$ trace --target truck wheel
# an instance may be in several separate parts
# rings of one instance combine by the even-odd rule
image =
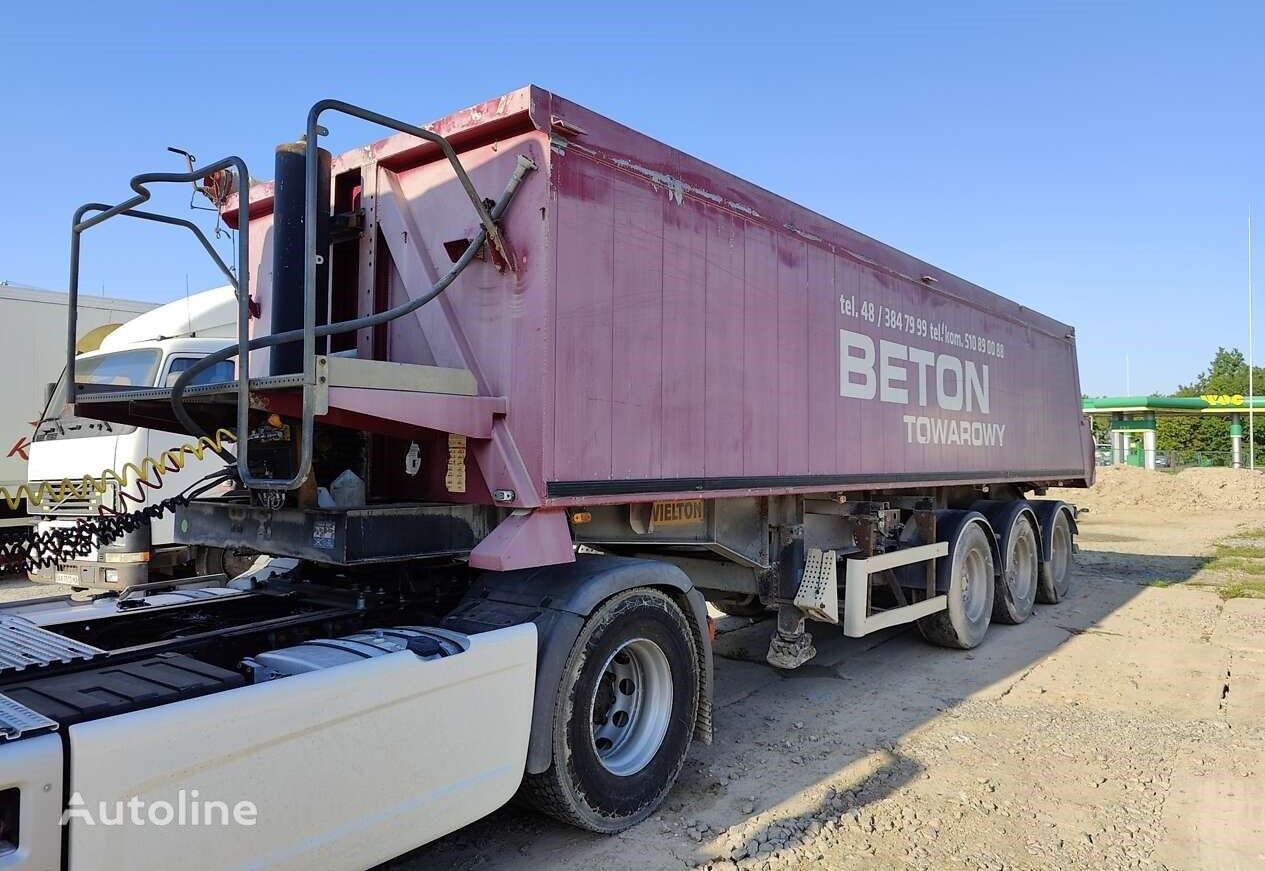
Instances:
[[[1016,624],[1024,622],[1031,614],[1037,591],[1039,572],[1040,557],[1035,528],[1029,515],[1025,513],[1015,515],[1009,534],[1002,539],[1006,542],[1002,574],[997,580],[997,588],[994,594],[993,619],[1001,623]]]
[[[1039,582],[1037,592],[1037,601],[1046,604],[1056,604],[1066,597],[1070,589],[1070,570],[1072,559],[1072,539],[1070,525],[1066,512],[1059,509],[1051,529],[1051,560],[1040,564]]]
[[[615,833],[640,822],[656,810],[668,794],[685,761],[695,725],[700,681],[696,642],[683,612],[666,594],[649,588],[636,588],[611,597],[588,619],[571,650],[555,700],[552,743],[553,759],[548,771],[525,778],[522,795],[536,808],[564,822],[596,832]]]
[[[736,595],[720,597],[710,600],[709,604],[726,614],[733,617],[758,618],[768,615],[769,610],[755,593],[746,595]]]
[[[995,588],[993,555],[987,532],[979,520],[962,525],[946,556],[950,559],[947,598],[947,609],[919,620],[918,628],[925,639],[937,645],[969,650],[982,642],[991,621]]]

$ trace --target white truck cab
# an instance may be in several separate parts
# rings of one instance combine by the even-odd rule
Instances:
[[[191,436],[77,417],[58,397],[64,396],[64,383],[59,383],[33,437],[27,471],[32,490],[44,482],[62,498],[46,498],[30,508],[42,532],[106,512],[133,512],[178,493],[223,464],[212,452],[200,460],[186,454],[184,469],[164,472],[157,488],[136,480],[148,457],[157,460],[164,452],[195,441]],[[235,331],[236,301],[231,287],[216,288],[158,308],[118,328],[103,340],[98,351],[77,356],[76,382],[139,387],[168,387],[198,359],[229,344]],[[55,568],[37,568],[28,572],[32,580],[65,584],[77,588],[118,590],[149,581],[151,572],[162,575],[188,571],[204,574],[247,569],[253,557],[174,543],[173,517],[169,512],[112,543]],[[195,384],[233,380],[235,369],[231,361],[214,366],[194,379]],[[85,478],[98,479],[105,470],[130,471],[127,486],[85,484]],[[71,494],[61,483],[67,479],[75,484]],[[150,485],[158,479],[149,472]]]

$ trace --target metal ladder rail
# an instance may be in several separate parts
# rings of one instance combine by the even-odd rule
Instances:
[[[243,295],[243,291],[231,268],[225,263],[201,229],[191,221],[172,216],[132,209],[127,209],[115,214],[159,223],[184,227],[193,233],[216,265],[229,281],[240,301]],[[199,430],[198,434],[202,434],[201,429],[181,406],[177,417],[185,427]],[[211,450],[227,463],[234,464],[236,459],[232,453],[212,443]],[[113,208],[107,204],[95,203],[84,204],[86,210],[107,211]],[[247,308],[251,316],[258,316],[258,312],[254,307],[254,303],[246,292]],[[73,312],[75,304],[72,297],[72,318],[78,318]],[[73,384],[73,373],[67,384]]]
[[[136,195],[114,206],[98,203],[86,203],[76,210],[72,219],[68,305],[67,352],[67,403],[73,403],[76,395],[75,373],[81,237],[85,231],[121,214],[135,218],[184,227],[193,233],[234,287],[239,302],[238,323],[238,349],[244,352],[248,341],[251,301],[249,291],[249,196],[243,185],[249,185],[249,171],[245,162],[237,156],[231,156],[185,173],[156,172],[136,175],[128,183]],[[238,273],[235,277],[201,230],[192,221],[135,209],[153,196],[146,186],[153,183],[192,183],[224,169],[234,169],[238,175]],[[202,430],[182,408],[172,408],[183,426],[196,433]],[[239,382],[239,410],[248,400],[248,389],[245,379]],[[223,459],[232,463],[232,454],[220,454]],[[239,413],[239,428],[246,415]],[[99,214],[85,218],[91,211]]]
[[[317,203],[319,137],[329,133],[319,122],[325,112],[336,112],[404,133],[437,145],[450,165],[472,205],[482,226],[481,240],[469,248],[476,251],[485,241],[491,243],[512,271],[513,263],[494,217],[479,195],[454,149],[445,137],[424,128],[339,100],[325,99],[313,104],[307,115],[305,143],[304,231],[305,235],[303,351],[303,394],[299,446],[299,463],[295,476],[285,480],[253,477],[248,466],[248,438],[239,439],[237,457],[239,478],[244,486],[258,490],[291,491],[299,488],[311,473],[314,431],[316,375],[315,366],[317,258],[328,254],[316,252],[318,209],[329,205]],[[248,433],[247,385],[249,381],[249,348],[244,340],[239,342],[238,380],[239,384],[238,433]],[[196,365],[186,371],[173,388],[173,410],[179,419],[182,413],[180,395],[199,369]],[[450,270],[445,287],[470,260],[464,257],[459,269]]]
[[[261,336],[248,341],[244,347],[229,346],[201,358],[182,373],[172,387],[170,401],[178,418],[183,412],[183,393],[197,375],[218,363],[238,357],[239,386],[248,384],[248,352],[306,339],[311,342],[312,355],[306,359],[314,364],[314,339],[376,326],[407,315],[428,303],[446,290],[458,276],[475,258],[488,239],[487,229],[482,226],[464,252],[427,292],[391,309],[351,320]],[[301,434],[301,446],[307,446],[301,457],[299,474],[289,482],[261,479],[267,486],[254,489],[280,491],[296,489],[311,472],[311,442],[314,420],[313,383],[304,383],[304,430]],[[526,175],[536,169],[535,162],[520,154],[515,168],[500,197],[488,213],[494,222],[504,215]],[[247,439],[238,439],[236,460],[239,478],[245,487],[253,487],[259,479],[252,478],[247,467]],[[239,400],[238,407],[239,432],[248,432],[245,421],[247,405]],[[194,423],[191,433],[198,434],[202,431]]]

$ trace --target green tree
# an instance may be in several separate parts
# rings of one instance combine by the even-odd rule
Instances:
[[[1199,374],[1191,384],[1180,386],[1176,392],[1177,396],[1198,396],[1206,394],[1248,395],[1249,380],[1247,362],[1242,352],[1237,349],[1229,349],[1219,346],[1207,370]],[[1259,385],[1265,370],[1261,367],[1255,367],[1253,380]]]

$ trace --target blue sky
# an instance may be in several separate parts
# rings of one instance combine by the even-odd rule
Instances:
[[[1124,392],[1127,354],[1133,392],[1169,391],[1204,367],[1218,345],[1246,347],[1246,212],[1256,203],[1259,249],[1265,249],[1265,111],[1265,5],[1241,3],[1017,3],[536,4],[485,2],[445,7],[424,3],[11,4],[4,14],[3,134],[0,138],[0,280],[58,288],[66,284],[69,216],[85,200],[119,200],[134,172],[179,167],[167,145],[183,146],[205,161],[234,151],[267,178],[275,143],[296,137],[311,102],[333,96],[421,122],[533,81],[922,258],[1077,326],[1083,388],[1093,394]],[[192,243],[174,231],[117,221],[94,232],[85,247],[85,291],[165,301],[216,283],[216,273]],[[341,121],[328,144],[336,151],[378,137],[368,128]],[[169,192],[158,204],[183,213],[189,194]],[[196,16],[207,20],[182,32],[178,22]]]

